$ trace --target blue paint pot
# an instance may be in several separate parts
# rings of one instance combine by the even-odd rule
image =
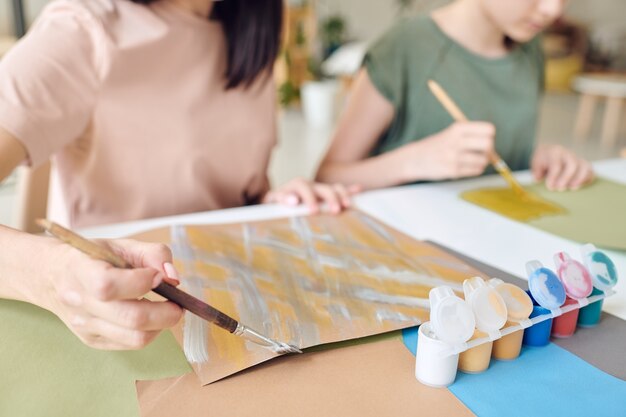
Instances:
[[[602,309],[604,299],[601,299],[584,307],[580,309],[578,319],[577,325],[580,327],[592,327],[596,326],[599,322],[601,317]],[[604,292],[596,288],[594,288],[590,296],[600,295]]]
[[[527,346],[546,346],[550,341],[550,336],[552,324],[552,318],[536,324],[524,330],[523,342],[522,343]],[[531,318],[542,315],[550,314],[550,310],[537,305],[533,307],[533,310],[529,318]]]

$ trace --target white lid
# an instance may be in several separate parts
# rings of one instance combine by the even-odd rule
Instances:
[[[525,265],[528,273],[528,286],[534,300],[541,306],[550,310],[558,308],[566,301],[566,294],[564,286],[558,276],[551,270],[544,267],[540,262],[536,261],[530,261]]]
[[[604,252],[597,250],[595,246],[591,244],[587,244],[582,247],[582,252],[585,265],[590,273],[593,284],[593,286],[603,291],[613,288],[618,283],[618,277],[617,270],[613,262]]]
[[[515,320],[517,321],[527,319],[533,311],[533,303],[529,295],[522,289],[510,283],[506,283],[500,279],[496,278],[493,278],[488,281],[488,285],[496,290],[500,295],[506,304],[508,317],[511,320]]]
[[[470,339],[474,333],[475,323],[475,319],[471,309],[465,301],[459,297],[455,295],[451,288],[447,286],[440,286],[430,290],[429,297],[431,306],[430,315],[431,328],[439,340],[452,344],[463,343]]]
[[[480,277],[474,277],[464,281],[463,285],[466,302],[470,305],[474,313],[477,328],[482,331],[489,332],[501,329],[505,324],[508,317],[506,304],[498,292],[493,288],[486,285],[484,280]]]
[[[574,299],[580,299],[585,298],[591,294],[593,287],[591,275],[586,267],[580,263],[574,260],[565,252],[559,252],[554,255],[554,260],[557,270],[558,275],[561,280],[567,295]]]

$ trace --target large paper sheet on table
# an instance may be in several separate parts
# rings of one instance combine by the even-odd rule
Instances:
[[[458,373],[456,381],[448,389],[478,416],[497,417],[504,415],[512,417],[521,417],[542,415],[551,416],[614,416],[623,415],[626,408],[626,382],[601,371],[570,352],[550,342],[546,347],[523,347],[519,358],[511,361],[492,361],[488,370],[479,374]],[[403,331],[405,345],[415,355],[418,338],[417,329],[407,329]]]
[[[445,389],[430,388],[419,383],[414,376],[415,359],[403,345],[397,332],[389,336],[385,335],[343,348],[336,348],[276,359],[213,384],[201,386],[195,374],[191,373],[185,376],[157,381],[141,381],[136,384],[142,417],[168,417],[178,415],[187,417],[256,416],[260,417],[281,416],[315,417],[326,416],[359,417],[402,416],[443,417],[470,417],[474,415],[451,393]]]
[[[0,416],[40,416],[55,417],[78,416],[101,417],[135,417],[139,413],[134,382],[139,379],[156,379],[185,374],[191,370],[179,346],[170,332],[165,332],[146,348],[139,351],[105,351],[93,349],[85,345],[55,316],[47,311],[29,304],[10,300],[0,300],[0,372]]]
[[[428,292],[434,286],[447,284],[460,291],[463,279],[482,274],[444,251],[429,244],[417,241],[380,223],[359,211],[350,211],[338,216],[324,215],[235,224],[202,226],[176,226],[171,229],[171,241],[176,264],[183,279],[183,288],[245,324],[273,338],[303,348],[382,333],[416,325],[428,318]],[[194,317],[187,313],[184,323],[174,331],[186,348],[191,345],[206,348],[208,360],[193,365],[202,383],[207,384],[277,356],[273,352],[232,335],[217,327],[204,322],[193,324]]]
[[[594,183],[577,191],[557,192],[548,191],[543,184],[537,184],[526,188],[530,191],[565,208],[566,214],[549,215],[529,220],[526,223],[545,231],[565,238],[583,243],[589,242],[608,249],[626,250],[626,185],[617,183],[604,179],[597,179]],[[505,204],[499,198],[503,189],[485,188],[462,193],[461,197],[466,200],[510,218],[516,219],[516,207]]]

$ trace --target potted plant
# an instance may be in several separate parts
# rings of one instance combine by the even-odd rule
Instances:
[[[321,63],[319,59],[311,58],[309,62],[309,72],[312,79],[304,82],[301,87],[300,95],[304,116],[306,121],[310,126],[318,128],[325,128],[331,126],[334,121],[336,109],[336,102],[338,90],[338,84],[336,80],[326,77],[321,70]]]

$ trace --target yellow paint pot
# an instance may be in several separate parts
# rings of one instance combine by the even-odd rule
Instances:
[[[477,276],[467,279],[463,283],[463,289],[466,302],[471,306],[474,314],[477,328],[473,336],[470,340],[487,337],[487,332],[491,333],[500,329],[505,325],[507,318],[507,311],[505,302],[496,290],[490,286],[488,286],[482,278]],[[482,372],[488,368],[491,356],[493,342],[487,342],[461,353],[459,357],[459,370],[468,373],[478,373]]]
[[[515,359],[519,356],[521,349],[524,331],[522,329],[501,338],[493,342],[492,357],[499,360],[511,360]],[[516,322],[507,321],[505,328],[510,326],[517,325]]]
[[[527,293],[520,288],[510,283],[504,283],[501,279],[494,278],[488,281],[488,285],[496,290],[500,295],[506,304],[508,319],[505,328],[515,325],[520,321],[528,318],[533,309],[533,303]],[[517,358],[520,354],[524,331],[520,330],[494,341],[492,354],[495,359],[502,360],[512,360]]]
[[[480,373],[486,370],[489,366],[492,350],[493,342],[488,342],[462,352],[459,356],[458,370],[466,373]],[[487,334],[477,329],[476,329],[470,341],[478,338],[487,337]]]

